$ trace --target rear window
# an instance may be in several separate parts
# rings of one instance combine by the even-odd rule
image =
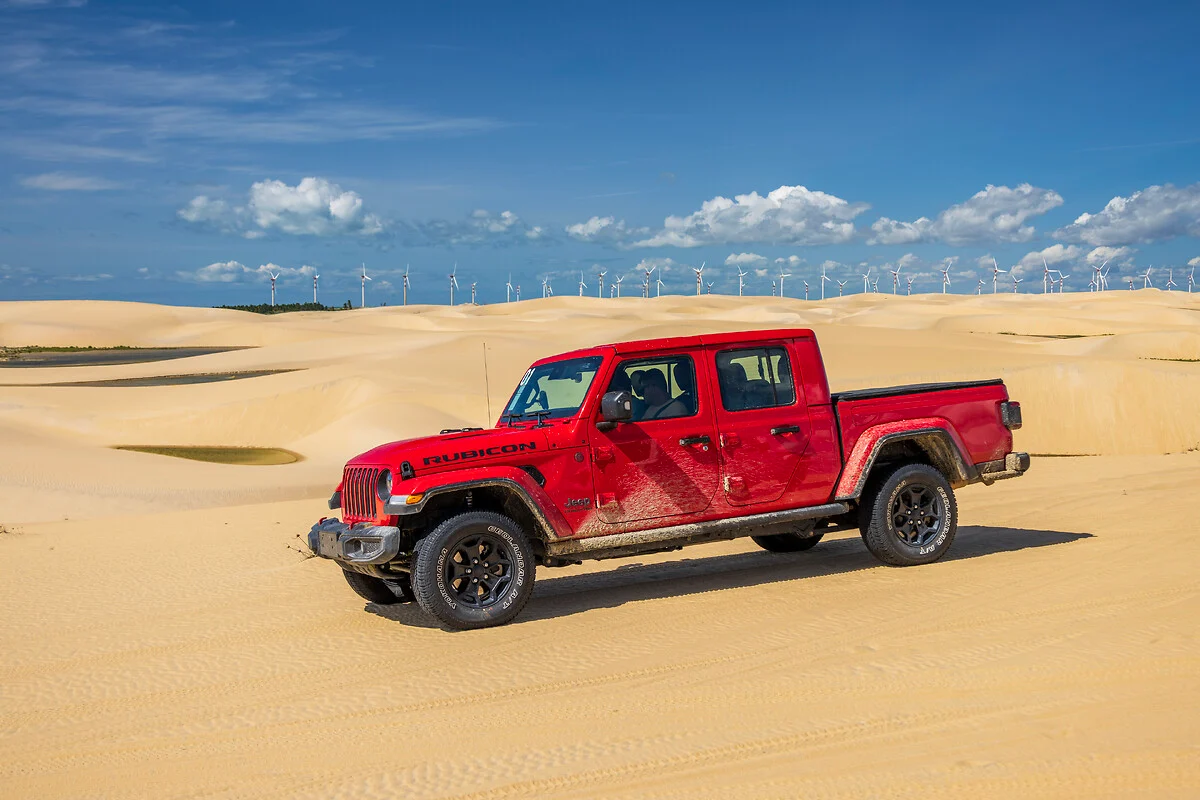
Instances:
[[[761,347],[721,351],[715,356],[718,380],[723,407],[730,412],[792,405],[796,398],[792,368],[786,350],[782,347]]]

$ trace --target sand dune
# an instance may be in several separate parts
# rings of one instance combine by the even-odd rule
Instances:
[[[1200,782],[1200,654],[1194,506],[1200,491],[1200,295],[1146,291],[1054,296],[854,296],[821,302],[729,297],[559,298],[490,306],[388,308],[266,317],[230,311],[100,302],[0,303],[0,345],[246,346],[252,349],[146,364],[1,370],[0,409],[0,797],[931,797],[1192,796]],[[809,553],[778,557],[739,540],[666,555],[539,572],[536,596],[517,625],[467,634],[443,633],[409,607],[365,607],[329,564],[304,557],[298,537],[318,517],[347,457],[383,441],[490,421],[531,359],[561,350],[636,337],[782,326],[811,326],[819,335],[834,388],[1002,376],[1026,412],[1018,446],[1035,453],[1090,457],[1038,459],[1025,479],[961,492],[962,531],[949,560],[905,571],[878,566],[855,537],[840,534]],[[219,465],[110,449],[114,444],[280,446],[305,456],[298,464],[255,467]],[[50,387],[37,384],[269,369],[299,370],[228,382],[154,387]]]

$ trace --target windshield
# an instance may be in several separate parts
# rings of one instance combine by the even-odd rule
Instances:
[[[590,356],[547,363],[529,369],[523,377],[500,420],[510,422],[524,418],[533,419],[538,417],[551,419],[570,417],[577,413],[603,360],[603,356]]]

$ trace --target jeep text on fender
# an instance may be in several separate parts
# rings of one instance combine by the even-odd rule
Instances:
[[[1021,410],[999,379],[830,393],[816,338],[810,330],[786,329],[662,339],[596,347],[537,361],[524,375],[495,428],[463,430],[383,445],[349,461],[329,504],[342,519],[321,519],[307,537],[312,552],[339,563],[354,590],[373,603],[415,601],[449,628],[475,628],[506,623],[519,613],[532,592],[535,564],[545,567],[683,548],[688,544],[747,536],[771,552],[809,550],[827,533],[856,528],[873,554],[889,565],[929,564],[947,553],[957,528],[956,487],[1021,476],[1029,467],[1029,455],[1014,451],[1012,432],[1021,426]]]

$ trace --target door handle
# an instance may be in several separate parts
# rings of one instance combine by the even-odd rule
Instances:
[[[773,435],[781,435],[787,433],[796,433],[800,432],[800,427],[797,425],[787,425],[785,426],[780,426],[772,428],[769,432]]]
[[[680,438],[679,441],[680,446],[688,446],[698,444],[708,444],[711,442],[711,438],[707,435],[697,435],[699,436],[684,437]]]

